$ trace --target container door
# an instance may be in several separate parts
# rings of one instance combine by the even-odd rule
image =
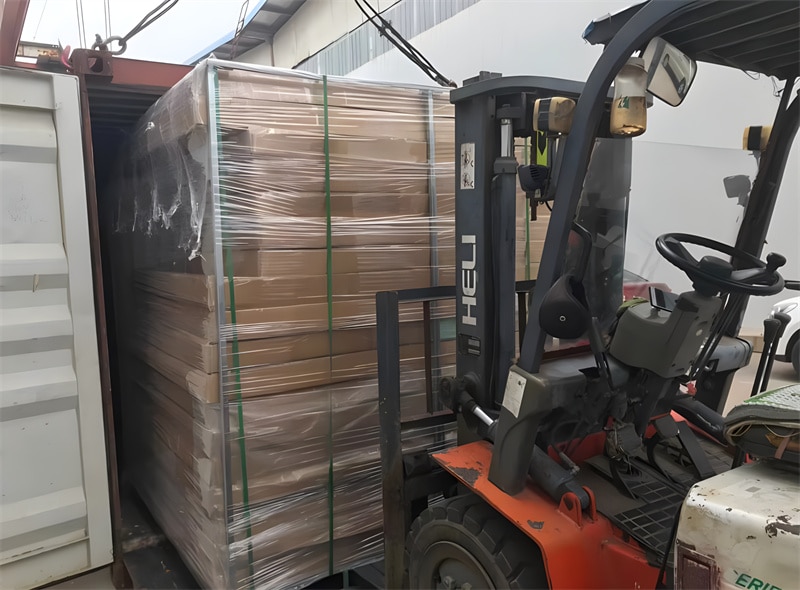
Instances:
[[[32,588],[112,562],[112,548],[108,484],[84,176],[78,83],[75,77],[0,68],[0,320],[0,588]]]

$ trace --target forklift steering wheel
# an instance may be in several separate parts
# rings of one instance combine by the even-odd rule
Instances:
[[[784,280],[776,270],[786,263],[786,259],[779,254],[770,253],[765,262],[742,250],[704,237],[680,233],[667,233],[657,238],[656,247],[660,254],[675,266],[684,271],[694,283],[694,288],[703,295],[714,296],[716,292],[735,293],[758,296],[767,296],[779,293],[784,287]],[[699,261],[692,256],[686,248],[686,244],[700,246],[730,257],[731,263],[715,256],[705,256]],[[735,269],[734,264],[739,268]]]

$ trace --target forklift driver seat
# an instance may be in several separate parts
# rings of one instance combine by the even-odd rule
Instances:
[[[746,400],[732,409],[725,420],[725,437],[733,444],[737,446],[752,457],[779,460],[800,466],[800,384],[783,387],[757,395]]]

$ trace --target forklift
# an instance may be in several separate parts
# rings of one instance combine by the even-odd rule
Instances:
[[[484,73],[450,92],[456,115],[456,286],[377,293],[379,392],[383,485],[386,588],[395,588],[744,588],[784,590],[800,582],[796,558],[775,562],[773,557],[799,551],[800,386],[760,394],[722,418],[734,374],[751,361],[752,345],[737,336],[749,298],[782,292],[784,256],[762,251],[798,124],[800,105],[794,83],[800,72],[800,5],[793,1],[740,1],[650,0],[590,24],[582,37],[605,48],[586,82]],[[774,77],[784,85],[772,127],[749,127],[742,147],[758,155],[758,170],[744,208],[735,245],[681,232],[658,235],[654,250],[687,276],[692,288],[679,294],[652,286],[649,299],[622,300],[632,169],[633,131],[617,125],[615,109],[628,108],[620,92],[631,64],[645,71],[647,98],[678,106],[690,90],[699,61]],[[428,414],[405,421],[400,412],[399,307],[422,304],[427,327],[434,305],[455,300],[456,373],[434,382],[430,359],[426,358]],[[534,206],[542,203],[552,209],[536,281],[515,282],[515,197],[518,182]],[[550,145],[548,161],[519,165],[514,155],[515,137]],[[706,498],[757,480],[743,500],[718,507],[723,516],[710,519]],[[738,545],[748,513],[766,535],[761,545]],[[730,549],[721,562],[702,538],[710,526]],[[408,432],[439,432],[428,449],[408,448]],[[426,327],[426,357],[438,338]],[[769,562],[771,574],[762,574],[753,559]],[[709,518],[701,528],[692,516]],[[760,505],[761,495],[777,505]]]

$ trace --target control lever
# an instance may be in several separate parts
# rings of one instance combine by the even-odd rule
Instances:
[[[787,259],[782,255],[778,253],[772,252],[767,255],[766,260],[766,272],[771,273],[775,272],[782,267],[787,263]]]
[[[751,392],[750,398],[767,390],[774,360],[777,353],[778,345],[787,325],[792,320],[786,313],[777,313],[764,320],[764,345]],[[741,448],[737,448],[731,468],[739,467],[744,461],[744,452]]]
[[[778,312],[773,315],[772,319],[777,320],[779,324],[771,346],[769,352],[767,364],[765,369],[760,391],[763,392],[767,390],[774,362],[777,352],[779,343],[784,334],[786,327],[791,321],[791,317],[787,313]]]
[[[782,336],[786,326],[790,322],[790,317],[786,314],[778,313],[764,320],[764,345],[751,392],[750,397],[766,391],[779,340]]]
[[[766,264],[764,268],[757,267],[734,271],[731,273],[731,277],[736,280],[747,280],[752,281],[766,279],[773,277],[777,270],[785,265],[787,261],[785,257],[781,254],[772,252],[767,255],[766,260]]]

